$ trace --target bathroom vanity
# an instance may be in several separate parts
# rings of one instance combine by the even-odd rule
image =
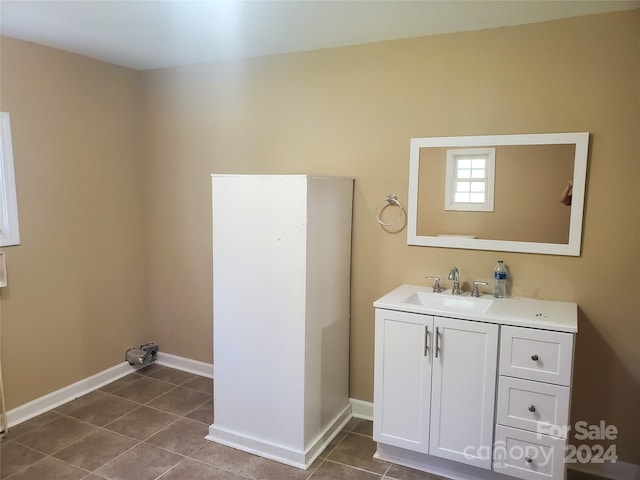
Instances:
[[[577,331],[577,304],[521,298],[494,299],[488,296],[453,295],[449,292],[433,293],[431,288],[409,285],[403,285],[374,302],[375,318],[374,440],[379,443],[375,457],[454,479],[489,479],[514,477],[527,480],[540,479],[563,480],[566,474],[564,459],[569,412],[575,335]]]

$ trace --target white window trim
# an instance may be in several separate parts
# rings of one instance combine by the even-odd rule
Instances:
[[[0,247],[6,246],[19,245],[20,241],[19,224],[16,191],[12,144],[11,138],[10,117],[8,112],[0,112]]]
[[[464,149],[451,149],[447,150],[446,159],[446,174],[445,197],[444,202],[445,206],[445,210],[490,212],[494,212],[494,190],[495,168],[495,148],[468,148]],[[456,177],[455,173],[456,157],[476,156],[486,158],[485,203],[455,202],[455,181]]]

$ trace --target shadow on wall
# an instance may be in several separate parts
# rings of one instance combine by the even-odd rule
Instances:
[[[570,443],[576,447],[588,445],[592,456],[595,457],[600,448],[594,446],[601,445],[605,453],[610,447],[622,461],[640,464],[640,450],[632,451],[621,451],[617,445],[640,446],[640,416],[637,411],[640,401],[640,386],[631,372],[626,369],[619,355],[605,339],[581,309],[579,309],[579,332],[576,337],[572,401]],[[616,426],[617,432],[617,439],[612,436],[613,429],[609,429],[609,438],[593,438],[605,433],[601,427],[603,420],[606,425]],[[603,418],[602,412],[615,412],[607,418]],[[627,419],[634,419],[632,424]]]

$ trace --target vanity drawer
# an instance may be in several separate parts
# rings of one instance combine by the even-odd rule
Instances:
[[[565,437],[569,414],[570,389],[568,387],[508,377],[500,376],[499,380],[497,410],[497,423],[504,425],[528,430],[533,432]]]
[[[572,368],[574,335],[569,333],[556,332],[519,327],[503,326],[501,330],[500,365],[500,374],[510,376],[568,386],[570,385]]]
[[[564,479],[565,469],[565,452],[566,440],[558,438],[545,436],[522,430],[498,425],[496,431],[493,463],[494,471],[526,480],[532,480],[547,479],[560,480]]]

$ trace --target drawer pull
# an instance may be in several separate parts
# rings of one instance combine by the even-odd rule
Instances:
[[[530,464],[531,462],[532,464],[533,460],[531,456],[526,456],[525,458],[525,462]]]
[[[528,408],[529,412],[535,413],[534,412],[536,411],[536,407],[534,405],[530,405]]]
[[[537,354],[533,354],[531,357],[531,358],[533,361],[537,361],[539,360],[539,356]]]

